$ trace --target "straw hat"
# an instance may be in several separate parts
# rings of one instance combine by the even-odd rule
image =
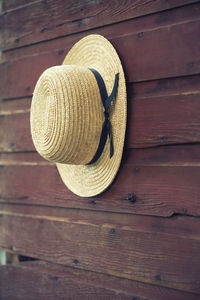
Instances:
[[[31,132],[33,141],[38,153],[46,159],[55,162],[61,177],[64,183],[71,191],[80,196],[84,197],[88,197],[96,195],[102,192],[112,183],[119,168],[122,156],[125,136],[126,122],[126,112],[127,108],[126,99],[126,91],[125,80],[123,70],[120,60],[114,48],[108,40],[99,35],[89,35],[74,45],[65,58],[63,64],[47,69],[40,77],[34,90],[31,108]]]

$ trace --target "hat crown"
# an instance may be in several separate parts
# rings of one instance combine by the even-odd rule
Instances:
[[[81,165],[87,164],[93,157],[97,149],[101,133],[103,120],[103,110],[98,86],[93,74],[88,68],[82,66],[72,65],[63,65],[49,68],[41,75],[37,83],[33,94],[33,98],[31,108],[31,132],[34,144],[37,150],[45,159],[59,163]]]

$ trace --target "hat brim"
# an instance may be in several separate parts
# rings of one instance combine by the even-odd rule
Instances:
[[[89,197],[97,195],[107,189],[114,179],[116,175],[120,165],[123,151],[125,136],[127,112],[126,89],[124,73],[118,54],[112,45],[107,39],[100,35],[89,35],[81,40],[73,46],[65,58],[63,64],[68,65],[74,64],[84,66],[95,69],[100,73],[104,80],[108,94],[108,96],[111,92],[114,84],[115,74],[119,73],[119,81],[117,95],[113,105],[110,109],[110,119],[112,127],[114,150],[114,154],[112,158],[110,158],[109,139],[108,139],[103,152],[99,159],[93,165],[84,165],[56,164],[61,177],[65,185],[74,193],[83,197]]]

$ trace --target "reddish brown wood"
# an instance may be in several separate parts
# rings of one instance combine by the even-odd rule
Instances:
[[[141,18],[135,18],[127,20],[123,22],[116,23],[94,29],[87,30],[87,34],[101,34],[109,39],[120,36],[130,34],[138,34],[141,38],[141,32],[143,32],[168,26],[179,23],[183,23],[199,19],[199,15],[200,5],[198,2],[193,4],[164,11],[153,14],[147,15]],[[61,59],[64,59],[67,44],[73,45],[75,42],[85,36],[85,32],[75,34],[57,39],[46,40],[42,43],[29,45],[29,47],[22,47],[14,49],[10,51],[6,51],[2,53],[2,57],[6,60],[17,60],[21,57],[25,56],[29,56],[49,52],[50,48],[51,49],[57,50],[59,55]]]
[[[131,84],[128,85],[128,120],[126,140],[126,148],[137,148],[161,145],[194,142],[200,142],[200,114],[199,116],[200,104],[199,98],[200,92],[200,76],[191,77],[182,79],[154,81],[145,83]],[[11,151],[34,151],[35,149],[31,139],[30,128],[30,118],[29,114],[30,104],[30,99],[25,99],[0,102],[1,113],[0,111],[0,133],[1,137],[0,144],[0,151],[6,152]],[[6,130],[9,128],[13,128],[13,130]]]
[[[0,151],[4,152],[11,151],[26,151],[35,150],[34,146],[32,142],[30,131],[30,115],[29,113],[25,113],[21,113],[4,115],[0,115],[0,134],[1,138],[0,147]],[[13,130],[9,130],[7,129],[12,129]]]
[[[149,97],[149,98],[165,96],[178,95],[186,95],[192,93],[199,93],[200,89],[200,78],[199,74],[194,76],[187,76],[175,78],[162,79],[145,82],[140,82],[132,84],[128,84],[128,94],[132,95],[137,98],[145,98]]]
[[[132,229],[133,230],[145,232],[169,234],[175,237],[178,236],[186,239],[190,238],[194,239],[199,238],[199,218],[190,216],[175,215],[167,218],[152,216],[133,215],[129,214],[115,213],[110,212],[106,213],[102,213],[101,211],[97,211],[58,207],[50,207],[46,206],[17,204],[10,205],[9,203],[0,203],[0,209],[1,213],[11,216],[23,216],[29,218],[33,218],[71,223],[77,222],[81,224],[87,223],[91,220],[91,225],[98,226],[103,223],[107,228],[111,224],[115,224],[116,228]]]
[[[199,180],[200,176],[199,159],[200,152],[199,145],[189,145],[187,146],[175,146],[171,147],[142,150],[132,150],[124,154],[124,162],[121,167],[116,179],[106,192],[98,196],[91,198],[82,198],[73,194],[62,182],[55,166],[48,165],[48,162],[43,162],[31,161],[24,156],[24,163],[21,158],[18,163],[17,155],[12,161],[9,155],[6,162],[5,156],[1,159],[0,178],[1,202],[33,204],[56,206],[107,211],[132,213],[165,216],[169,216],[175,213],[179,213],[200,216],[200,189]]]
[[[1,153],[0,151],[0,164],[1,166],[5,164],[8,165],[47,165],[51,164],[51,163],[47,161],[39,155],[38,154],[37,152],[9,152]],[[54,164],[53,162],[52,165]]]
[[[60,277],[54,269],[50,272],[44,268],[38,271],[34,265],[39,264],[36,262],[33,264],[23,263],[15,265],[9,265],[1,267],[0,280],[0,285],[1,289],[0,294],[3,300],[7,300],[28,299],[32,300],[39,299],[37,300],[72,299],[86,299],[93,300],[94,298],[100,300],[105,299],[131,300],[133,296],[123,291],[115,290],[101,286],[96,286],[91,283],[79,282],[81,280],[75,281],[70,278]]]
[[[132,279],[143,282],[150,283],[191,292],[200,293],[198,278],[200,275],[199,254],[200,241],[199,236],[200,220],[192,218],[172,218],[173,233],[169,232],[167,228],[165,233],[162,225],[169,223],[168,219],[144,217],[139,217],[134,221],[135,217],[120,216],[109,214],[93,214],[81,211],[81,217],[76,210],[69,213],[62,217],[50,216],[48,211],[44,209],[42,215],[35,214],[30,206],[26,214],[1,210],[0,245],[1,249],[9,249],[15,252],[53,262],[81,269],[105,273],[119,277]],[[189,244],[188,238],[179,232],[179,226],[183,232],[190,230]]]
[[[186,48],[186,44],[191,44],[190,38],[193,40],[199,30],[199,22],[192,22],[189,24],[183,24],[148,32],[138,39],[138,35],[129,35],[116,38],[111,40],[118,51],[124,65],[128,81],[135,81],[150,80],[158,78],[162,78],[176,76],[194,74],[199,72],[199,67],[197,62],[199,49],[199,42],[195,43],[193,47]],[[23,58],[14,63],[10,62],[6,62],[1,65],[1,73],[7,74],[1,82],[2,97],[6,98],[29,95],[32,92],[38,77],[44,69],[53,65],[60,64],[60,60],[57,51],[46,54],[42,54],[31,58]],[[22,76],[20,81],[16,79],[17,69],[22,69]],[[179,42],[179,47],[173,47],[168,45],[172,44]],[[9,85],[10,82],[11,88],[7,91],[4,87]],[[152,55],[156,56],[156,61],[152,60]],[[179,41],[177,41],[177,36],[179,37]],[[69,49],[71,45],[67,48]]]
[[[200,48],[200,43],[197,38],[196,43],[192,43],[198,35],[200,27],[200,21],[195,20],[184,23],[172,24],[167,26],[145,31],[141,35],[137,33],[129,34],[111,38],[110,39],[120,55],[125,71],[128,82],[135,82],[154,79],[187,75],[198,74],[200,70],[198,59]],[[7,98],[18,97],[31,95],[37,80],[41,73],[47,68],[54,65],[61,64],[62,60],[59,51],[51,48],[51,52],[43,53],[29,57],[25,57],[13,62],[11,61],[0,64],[0,75],[2,78],[0,84],[1,98]],[[65,47],[63,49],[66,54],[75,41],[73,36],[73,43],[70,37],[66,39]],[[21,70],[21,75],[19,81],[18,74],[18,70]],[[187,46],[192,44],[192,48]],[[9,89],[4,88],[9,85]],[[80,38],[76,37],[76,41]],[[156,57],[155,61],[152,57]]]
[[[0,65],[0,75],[3,79],[0,84],[0,92],[1,98],[18,98],[22,96],[30,96],[32,93],[34,87],[38,78],[44,70],[48,67],[52,66],[53,58],[55,58],[55,53],[51,52],[47,55],[41,55],[39,59],[40,60],[39,64],[35,64],[36,62],[34,57],[21,59],[13,62],[9,61],[10,62],[5,62]],[[18,73],[20,69],[20,79]],[[4,87],[9,87],[7,89]],[[56,52],[56,56],[58,56],[57,54]]]
[[[30,3],[35,2],[37,2],[37,0],[29,0],[27,3],[27,0],[2,0],[2,9],[3,11],[7,10],[14,9],[27,5],[27,4],[30,5]]]
[[[2,29],[3,39],[2,48],[7,49],[19,47],[29,44],[70,34],[87,30],[94,27],[98,27],[137,17],[179,6],[185,5],[186,4],[198,2],[197,0],[178,0],[171,2],[162,0],[158,1],[150,1],[140,0],[136,3],[131,1],[106,1],[104,0],[95,2],[91,1],[84,2],[71,0],[64,6],[62,0],[56,1],[50,0],[48,1],[39,1],[10,12],[3,14],[0,20],[0,25]]]
[[[30,109],[31,101],[32,97],[25,97],[27,98],[23,98],[9,101],[0,101],[0,115],[9,115],[15,113],[28,112]]]
[[[200,128],[200,117],[198,113],[200,106],[199,98],[200,94],[199,93],[195,94],[181,95],[175,95],[147,98],[132,98],[133,103],[130,104],[128,108],[128,122],[127,145],[129,147],[139,148],[167,144],[173,144],[193,142],[200,142],[200,131],[197,129]],[[134,85],[130,86],[134,89]]]
[[[200,183],[200,144],[179,145],[182,143],[196,143],[200,141],[199,124],[200,65],[199,58],[200,3],[191,0],[157,1],[106,1],[68,2],[70,9],[63,10],[63,1],[27,1],[26,7],[14,9],[14,5],[24,5],[24,0],[7,0],[7,8],[13,10],[0,16],[0,27],[3,31],[7,49],[3,54],[0,67],[0,98],[7,101],[0,102],[0,151],[6,151],[0,154],[0,245],[2,249],[60,264],[56,266],[51,264],[36,262],[28,265],[7,266],[0,270],[0,299],[66,299],[66,295],[71,299],[150,299],[154,300],[199,299],[200,257],[199,251],[200,241]],[[87,34],[98,33],[108,38],[116,48],[122,60],[128,84],[128,127],[123,162],[116,179],[106,192],[94,198],[80,198],[70,192],[63,184],[54,166],[36,155],[30,136],[29,113],[32,92],[38,77],[45,68],[62,62],[65,55],[74,43]],[[149,147],[173,143],[178,145],[143,149],[127,149],[127,147]]]
[[[200,21],[190,22],[183,24],[177,24],[155,30],[144,32],[140,34],[128,35],[126,38],[121,36],[121,37],[111,40],[118,52],[124,66],[128,81],[131,82],[150,80],[160,78],[172,77],[184,75],[198,74],[200,65],[199,64],[198,55],[200,48],[200,42],[192,43],[192,38],[193,40],[197,37],[200,27]],[[188,48],[188,45],[192,45],[193,46]]]
[[[199,295],[180,291],[167,288],[159,287],[134,281],[115,277],[93,272],[78,270],[68,267],[64,267],[57,265],[39,261],[37,262],[29,262],[1,267],[0,277],[1,295],[4,300],[10,300],[25,299],[34,300],[37,298],[38,300],[71,299],[77,298],[78,299],[102,299],[123,299],[121,300],[129,299],[131,300],[136,299],[145,300],[143,299],[162,300],[167,300],[171,299],[176,300],[181,300],[186,299],[195,300],[199,300]]]
[[[185,167],[190,166],[190,167],[194,166],[199,167],[200,163],[200,144],[186,144],[184,145],[177,145],[154,148],[138,149],[131,149],[127,150],[127,154],[124,155],[123,163],[127,163],[144,166],[173,166],[171,167],[181,166]],[[17,159],[17,157],[13,159]]]

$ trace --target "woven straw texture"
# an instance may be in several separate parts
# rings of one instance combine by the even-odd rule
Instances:
[[[58,66],[47,69],[40,77],[35,87],[31,111],[31,125],[32,137],[36,148],[40,155],[48,160],[68,164],[86,164],[91,160],[97,149],[101,132],[103,117],[100,108],[102,104],[98,90],[98,85],[91,71],[84,67],[73,65],[67,66]]]
[[[56,162],[57,167],[61,177],[66,186],[73,192],[78,195],[84,197],[88,197],[96,195],[104,191],[113,181],[119,168],[123,151],[126,125],[126,90],[124,74],[120,60],[115,50],[108,40],[99,35],[89,35],[74,45],[67,55],[62,66],[57,66],[46,70],[39,79],[35,87],[31,109],[31,131],[34,144],[37,150],[42,156],[48,160]],[[110,108],[109,113],[112,128],[114,148],[114,154],[112,158],[109,157],[109,137],[107,140],[103,153],[97,162],[91,165],[86,165],[93,157],[97,149],[104,119],[103,108],[97,83],[95,77],[88,68],[96,69],[100,73],[104,80],[108,94],[110,94],[114,84],[115,74],[119,72],[119,84],[116,99]]]

